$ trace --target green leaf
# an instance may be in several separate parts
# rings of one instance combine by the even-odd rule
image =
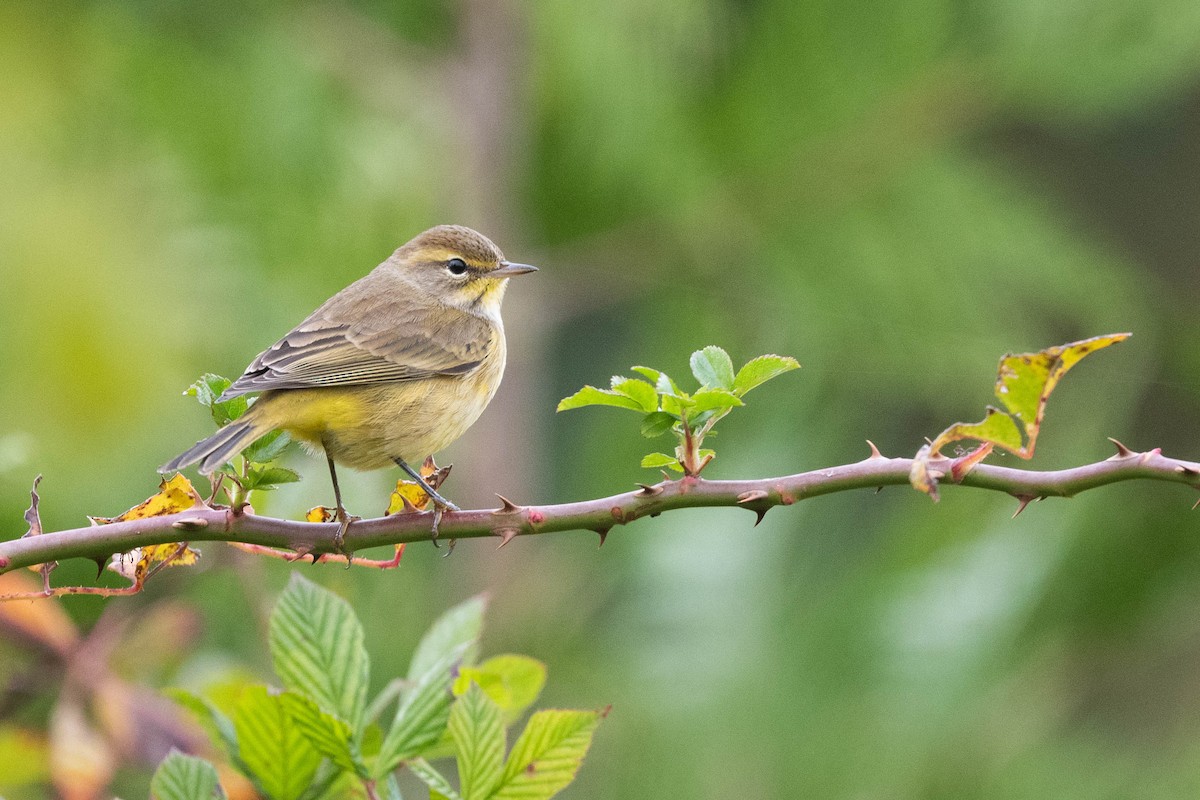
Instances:
[[[218,777],[215,767],[204,759],[185,755],[173,749],[159,765],[152,779],[150,789],[151,796],[157,800],[211,800],[215,797],[223,798],[224,794],[219,787]]]
[[[454,675],[465,653],[474,648],[477,642],[473,640],[460,643],[427,669],[426,673],[416,680],[413,686],[402,695],[392,726],[381,744],[374,770],[376,778],[385,775],[393,770],[399,763],[423,754],[438,743],[445,731],[454,697],[450,690]]]
[[[534,703],[546,683],[547,670],[545,664],[530,657],[512,654],[504,654],[489,659],[477,667],[462,667],[453,685],[453,692],[457,696],[464,694],[473,682],[481,688],[501,710],[505,724],[515,721]]]
[[[692,396],[693,405],[691,409],[693,413],[708,411],[722,411],[737,406],[744,405],[737,395],[725,389],[701,389]]]
[[[455,742],[461,793],[465,800],[485,800],[495,791],[504,769],[505,739],[500,709],[477,684],[473,684],[455,703],[449,716],[449,730]]]
[[[223,746],[227,757],[236,764],[239,758],[236,734],[232,721],[211,703],[200,697],[183,689],[169,688],[164,692],[175,702],[192,713],[213,742]]]
[[[204,406],[209,409],[216,424],[221,427],[244,414],[249,406],[249,399],[243,394],[225,401],[218,401],[219,396],[232,384],[229,379],[210,373],[205,373],[183,393],[195,397]]]
[[[363,643],[363,630],[351,607],[341,598],[294,572],[270,618],[270,645],[275,670],[287,688],[309,697],[323,710],[346,722],[356,732],[362,728],[369,671],[369,659]]]
[[[603,390],[590,386],[585,386],[575,394],[560,401],[556,410],[559,412],[592,405],[605,405],[642,411],[643,407],[639,402],[615,391]]]
[[[256,463],[263,463],[271,461],[280,456],[292,442],[291,437],[284,431],[272,431],[258,439],[242,451],[242,455],[246,460]]]
[[[436,664],[442,662],[447,655],[460,650],[462,645],[476,643],[480,636],[487,603],[485,595],[476,595],[444,612],[433,624],[421,639],[411,661],[407,677],[409,681],[417,681]],[[467,662],[472,661],[473,654],[468,653]]]
[[[633,400],[638,404],[640,410],[649,412],[658,410],[658,394],[654,387],[642,380],[620,376],[613,376],[611,383],[612,390]]]
[[[572,782],[591,743],[592,737],[601,717],[601,713],[590,711],[548,710],[535,713],[514,745],[507,761],[499,790],[492,796],[498,800],[547,800]]]
[[[654,438],[670,431],[679,420],[676,416],[664,411],[657,411],[647,414],[643,419],[641,425],[641,431],[642,435],[648,438]]]
[[[294,692],[285,692],[279,695],[281,703],[295,725],[316,751],[325,756],[342,769],[363,777],[369,777],[367,770],[358,756],[353,742],[354,734],[347,723],[323,711],[309,698]]]
[[[643,366],[633,366],[631,369],[647,378],[651,383],[657,385],[663,373],[656,369]]]
[[[761,384],[791,370],[798,369],[801,365],[793,358],[769,354],[757,357],[748,362],[738,371],[733,384],[733,391],[740,396]]]
[[[280,696],[269,694],[265,686],[248,686],[243,691],[233,715],[242,760],[264,792],[274,800],[297,800],[307,790],[321,762],[321,756],[309,743],[286,709]]]
[[[715,346],[709,346],[693,353],[690,359],[690,364],[693,374],[700,383],[703,388],[732,390],[734,383],[734,372],[730,357],[722,348]]]
[[[276,488],[282,484],[296,482],[301,479],[298,473],[286,468],[275,466],[260,466],[249,467],[245,477],[240,480],[246,491],[253,490],[268,491]]]
[[[435,800],[439,797],[449,800],[464,800],[444,776],[439,772],[425,759],[418,758],[409,762],[408,766],[412,773],[430,788],[431,800]]]
[[[659,468],[666,467],[679,472],[683,472],[682,468],[675,457],[662,453],[655,452],[644,456],[641,462],[641,467],[646,468]]]

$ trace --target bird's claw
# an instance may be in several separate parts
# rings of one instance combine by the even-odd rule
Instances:
[[[335,552],[340,555],[346,555],[344,548],[345,535],[352,523],[363,519],[359,516],[350,514],[342,507],[338,507],[335,516],[340,525],[334,535],[333,542]]]
[[[449,512],[458,512],[462,510],[456,505],[447,501],[444,504],[434,501],[433,518],[431,533],[431,540],[436,549],[440,547],[438,540],[439,534],[439,527],[444,513]],[[455,540],[451,540],[449,549],[445,555],[449,555],[453,550]]]

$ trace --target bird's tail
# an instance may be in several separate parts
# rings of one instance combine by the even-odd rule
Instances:
[[[199,470],[203,475],[209,475],[231,460],[241,451],[271,429],[256,422],[252,413],[248,412],[243,417],[227,424],[211,436],[199,442],[177,457],[158,469],[160,473],[174,472],[193,464],[200,463]]]

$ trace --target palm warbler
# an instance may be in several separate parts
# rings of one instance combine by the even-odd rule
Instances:
[[[351,519],[342,504],[335,463],[367,471],[395,463],[421,484],[435,504],[434,539],[441,512],[460,510],[430,487],[409,463],[433,454],[459,438],[478,418],[499,387],[507,356],[500,309],[508,278],[537,270],[532,266],[508,262],[491,240],[466,227],[445,225],[422,232],[367,275],[336,294],[287,335],[258,356],[220,399],[262,392],[245,414],[160,468],[167,473],[199,462],[201,474],[211,474],[264,434],[280,428],[327,458],[341,527],[334,540],[338,550]]]

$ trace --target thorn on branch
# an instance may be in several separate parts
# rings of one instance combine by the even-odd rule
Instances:
[[[599,547],[603,546],[605,542],[610,529],[611,528],[599,528],[594,530],[599,536]]]
[[[766,499],[769,495],[767,491],[763,490],[751,490],[742,493],[737,496],[737,504],[745,504]]]
[[[1014,520],[1029,504],[1035,500],[1040,500],[1041,498],[1035,495],[1014,495],[1019,502],[1019,506],[1012,516]]]
[[[207,527],[209,523],[206,519],[194,517],[179,519],[171,524],[173,528],[184,530],[199,530]]]
[[[1186,465],[1180,464],[1175,467],[1175,471],[1186,476],[1200,476],[1200,472]]]
[[[520,507],[507,498],[500,494],[496,494],[496,497],[501,501],[502,505],[499,509],[494,510],[492,513],[496,515],[518,513],[521,509]]]
[[[884,458],[877,447],[870,439],[866,440],[871,452],[867,460],[875,460]]]
[[[515,528],[501,528],[493,530],[493,534],[501,538],[501,542],[497,549],[504,547],[506,545],[519,534],[519,530]]]
[[[1107,460],[1117,460],[1133,457],[1137,454],[1121,442],[1112,437],[1108,437],[1109,441],[1114,444],[1118,452]]]
[[[652,497],[662,493],[664,489],[660,486],[650,485],[643,483],[635,483],[641,489],[634,494],[639,496]]]

